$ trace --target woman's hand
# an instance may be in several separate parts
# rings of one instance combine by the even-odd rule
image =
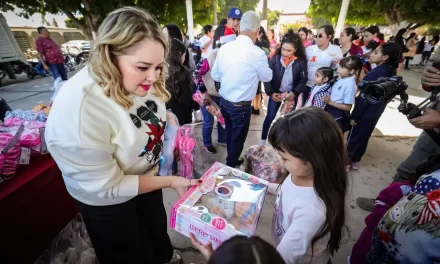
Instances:
[[[330,98],[327,94],[326,97],[325,95],[323,99],[324,103],[328,104],[330,102]]]
[[[212,245],[210,241],[206,246],[200,243],[191,232],[190,235],[190,236],[193,246],[200,251],[201,255],[202,254],[208,261],[214,251]]]
[[[165,177],[170,177],[171,179],[170,187],[174,189],[177,193],[180,199],[186,192],[188,188],[192,186],[199,185],[203,182],[202,180],[192,179],[188,179],[178,176],[167,176]]]
[[[281,102],[282,100],[281,95],[278,93],[274,93],[273,95],[272,93],[271,99],[276,102]]]

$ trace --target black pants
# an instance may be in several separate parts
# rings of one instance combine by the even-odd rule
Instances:
[[[5,115],[6,117],[6,112],[11,111],[12,111],[12,110],[5,100],[2,97],[0,100],[0,120],[3,121],[4,121]]]
[[[173,250],[171,242],[167,232],[167,217],[163,203],[162,190],[158,190],[153,192],[140,195],[122,204],[107,206],[91,206],[77,201],[77,204],[83,216],[85,224],[100,264],[117,264],[122,263],[139,264],[137,263],[148,264],[165,263],[171,260],[173,254]]]
[[[409,64],[410,60],[414,59],[412,58],[414,57],[405,57],[405,69],[408,69],[409,68]]]

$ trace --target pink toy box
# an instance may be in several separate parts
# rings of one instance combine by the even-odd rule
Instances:
[[[203,184],[199,187],[192,187],[173,207],[171,213],[170,227],[184,235],[189,237],[189,233],[193,233],[200,242],[206,244],[210,241],[215,249],[223,242],[236,235],[243,235],[250,236],[254,234],[258,223],[269,182],[265,180],[251,175],[217,162],[202,176]]]

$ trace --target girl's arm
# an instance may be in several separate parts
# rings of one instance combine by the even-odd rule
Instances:
[[[295,84],[294,84],[292,92],[297,96],[303,92],[305,90],[308,79],[307,63],[302,61],[300,62],[299,73],[299,82]]]
[[[352,107],[352,104],[344,104],[336,103],[330,100],[328,101],[328,105],[330,105],[338,109],[345,111],[350,111]]]
[[[266,94],[267,94],[270,98],[275,91],[272,88],[271,81],[267,82],[264,82],[264,86]],[[279,57],[275,55],[269,60],[269,67],[273,72],[275,68],[275,58]],[[274,73],[273,75],[275,75]],[[273,81],[273,78],[272,79]]]
[[[319,210],[312,204],[298,206],[293,206],[294,213],[292,221],[279,244],[277,246],[277,250],[284,259],[286,263],[309,263],[311,259],[304,259],[306,253],[311,246],[311,242],[315,234],[319,231],[325,220],[325,216],[324,212]],[[292,212],[284,212],[285,217]]]

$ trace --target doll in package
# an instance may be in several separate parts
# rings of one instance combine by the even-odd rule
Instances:
[[[187,192],[173,207],[171,215],[171,228],[187,236],[192,233],[203,243],[211,242],[215,248],[224,241],[235,235],[242,235],[251,236],[255,233],[262,208],[268,185],[267,181],[219,163],[215,163],[202,177],[203,183],[200,187],[194,187]]]

